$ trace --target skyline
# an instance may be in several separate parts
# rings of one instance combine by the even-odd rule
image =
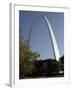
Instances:
[[[20,39],[21,37],[25,40],[26,40],[28,39],[29,31],[30,28],[32,23],[33,19],[34,18],[39,15],[45,15],[48,19],[49,20],[51,25],[53,29],[53,30],[57,43],[60,54],[60,56],[64,55],[64,13],[54,12],[47,12],[31,11],[19,11],[19,26],[21,29],[21,35]],[[51,43],[49,33],[47,29],[46,23],[45,22],[42,18],[38,18],[35,22],[35,24],[34,24],[31,37],[30,46],[32,50],[32,51],[39,52],[41,56],[39,59],[53,58],[54,56],[53,57],[53,52]]]

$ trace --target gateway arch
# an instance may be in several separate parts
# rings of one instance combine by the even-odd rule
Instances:
[[[36,20],[40,17],[44,20],[47,26],[47,29],[49,33],[52,47],[54,56],[54,60],[55,58],[58,62],[60,57],[60,56],[57,44],[55,36],[53,32],[52,26],[51,25],[47,17],[42,15],[38,15],[40,16],[36,16],[33,20],[32,25],[31,25],[28,37],[28,46],[30,43],[32,32],[33,28],[32,30],[34,23],[35,25]]]

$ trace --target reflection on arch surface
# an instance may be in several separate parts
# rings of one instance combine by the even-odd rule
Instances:
[[[32,29],[37,19],[40,17],[44,20],[46,24],[48,29],[47,29],[49,33],[52,46],[54,56],[54,60],[55,59],[58,61],[60,57],[59,52],[59,51],[56,40],[55,36],[53,32],[53,30],[49,21],[47,17],[42,15],[37,15],[39,16],[36,16],[33,20],[32,24],[30,28],[28,39],[28,46],[30,43],[32,32],[33,29]]]

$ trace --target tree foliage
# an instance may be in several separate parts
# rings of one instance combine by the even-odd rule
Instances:
[[[20,76],[19,74],[20,78],[22,78],[26,75],[28,74],[32,74],[32,70],[34,66],[34,64],[33,64],[36,59],[37,61],[37,58],[41,55],[37,52],[32,52],[32,51],[28,45],[26,41],[21,41],[20,39],[19,48],[19,68]]]

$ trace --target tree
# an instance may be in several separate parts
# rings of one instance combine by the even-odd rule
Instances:
[[[20,78],[25,78],[23,77],[29,74],[32,74],[32,70],[34,66],[34,61],[38,59],[37,58],[41,55],[37,52],[32,52],[32,51],[28,45],[26,41],[24,41],[20,40],[19,45],[19,68],[20,76],[19,74]]]
[[[64,72],[64,54],[60,59],[62,71]]]

